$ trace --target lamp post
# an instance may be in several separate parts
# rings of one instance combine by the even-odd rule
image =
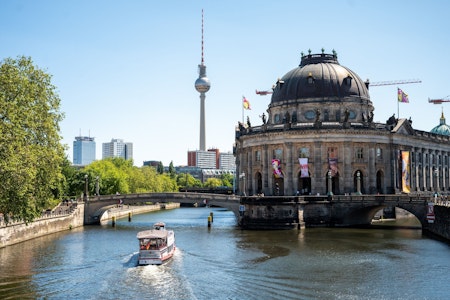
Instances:
[[[243,181],[243,195],[246,196],[246,192],[245,187],[246,189],[245,185],[246,187],[245,180],[245,172],[242,172],[239,176]]]
[[[88,176],[87,174],[83,177],[85,178],[85,182],[84,197],[84,202],[87,202],[88,198]]]
[[[329,196],[333,196],[332,187],[332,175],[331,170],[328,170],[328,191],[327,195]]]
[[[357,195],[361,195],[361,175],[360,171],[357,171],[356,176],[357,174],[357,189],[356,193]]]

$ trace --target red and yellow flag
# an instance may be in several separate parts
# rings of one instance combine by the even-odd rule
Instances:
[[[243,108],[247,110],[251,110],[250,103],[245,97],[244,95],[243,98]]]

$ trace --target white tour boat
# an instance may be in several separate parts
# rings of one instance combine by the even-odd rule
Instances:
[[[153,229],[139,232],[138,231],[137,238],[139,241],[139,248],[138,265],[150,265],[148,264],[159,265],[163,263],[163,262],[172,257],[174,253],[176,248],[175,243],[175,235],[173,230],[166,230],[164,223],[158,222],[153,225]]]

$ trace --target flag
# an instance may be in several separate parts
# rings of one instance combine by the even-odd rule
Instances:
[[[243,95],[243,108],[247,110],[251,110],[250,103]]]
[[[398,102],[407,103],[409,103],[408,95],[405,93],[399,88],[398,89]]]

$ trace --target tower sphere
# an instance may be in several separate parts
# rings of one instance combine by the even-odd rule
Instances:
[[[200,93],[204,93],[209,91],[211,85],[209,79],[206,77],[199,77],[195,82],[195,86],[196,90]]]

